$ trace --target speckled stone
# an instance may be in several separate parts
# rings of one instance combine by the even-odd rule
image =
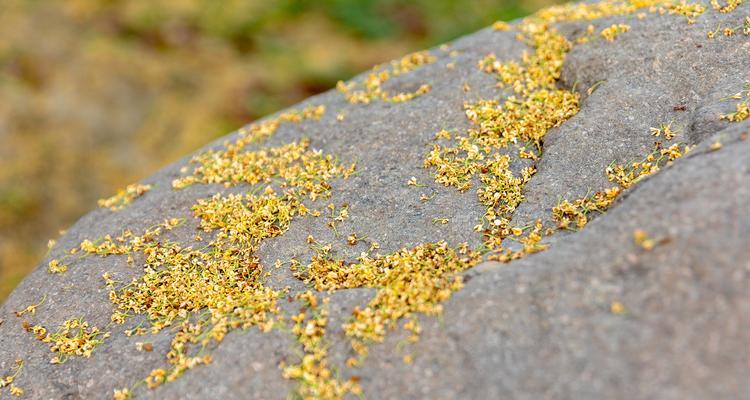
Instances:
[[[706,38],[706,32],[720,25],[737,26],[749,9],[744,5],[724,16],[710,9],[692,26],[679,16],[617,17],[592,22],[599,28],[626,21],[632,29],[611,43],[601,40],[575,47],[566,60],[560,85],[582,92],[581,112],[544,137],[544,154],[513,220],[521,225],[539,218],[549,222],[551,209],[559,199],[574,199],[612,186],[603,172],[607,164],[641,159],[654,145],[648,129],[671,120],[681,132],[676,141],[699,145],[692,153],[625,192],[611,209],[578,232],[562,232],[544,240],[551,248],[510,264],[484,263],[465,273],[466,286],[447,302],[442,318],[422,318],[423,338],[415,345],[399,346],[406,334],[396,331],[376,346],[360,368],[346,369],[342,364],[351,352],[340,325],[356,305],[365,305],[374,293],[371,289],[344,290],[331,295],[331,361],[341,367],[343,376],[358,375],[368,399],[655,399],[750,399],[750,142],[750,121],[735,124],[719,120],[719,114],[732,111],[733,103],[718,99],[737,92],[750,77],[750,36]],[[486,29],[455,41],[447,50],[433,49],[437,62],[387,82],[388,90],[413,90],[424,82],[433,85],[430,93],[402,104],[351,105],[335,90],[316,96],[295,107],[323,104],[328,108],[322,120],[283,125],[263,146],[274,146],[307,136],[313,147],[358,164],[358,175],[333,182],[331,203],[349,205],[350,218],[339,225],[339,232],[357,232],[380,242],[382,253],[437,240],[478,245],[482,240],[472,229],[484,212],[473,189],[464,193],[436,184],[421,163],[438,130],[467,129],[463,102],[502,96],[494,77],[478,70],[477,61],[492,51],[501,60],[517,59],[525,48],[511,33]],[[165,368],[170,332],[130,339],[122,333],[140,321],[136,316],[121,326],[108,323],[113,308],[101,277],[104,271],[125,282],[141,272],[122,257],[88,257],[77,262],[64,275],[49,275],[45,263],[84,240],[131,229],[138,232],[169,217],[186,217],[189,223],[167,234],[168,239],[188,242],[198,226],[189,209],[196,200],[220,192],[242,192],[251,188],[196,185],[176,192],[170,185],[189,156],[143,181],[156,187],[120,212],[96,209],[72,226],[38,268],[23,281],[0,309],[0,374],[7,373],[18,356],[26,363],[16,382],[30,399],[107,399],[115,388],[129,387],[155,368]],[[284,399],[296,384],[283,379],[278,364],[299,352],[291,335],[278,331],[266,334],[251,329],[231,332],[212,352],[214,363],[188,371],[182,378],[151,391],[141,386],[134,391],[140,399]],[[21,328],[21,320],[52,327],[79,315],[113,333],[88,359],[74,358],[61,365],[50,365],[50,349]],[[259,256],[268,268],[277,259],[308,259],[312,254],[304,240],[309,234],[340,249],[342,256],[353,260],[367,245],[347,246],[345,235],[336,237],[323,218],[296,219],[286,234],[263,242]],[[269,285],[297,292],[306,288],[288,269],[270,269]],[[633,230],[645,229],[659,244],[650,252],[633,244]],[[47,297],[35,314],[18,318],[12,313]],[[569,36],[586,29],[587,22],[559,26]],[[137,351],[135,341],[152,341],[153,352]],[[621,302],[627,312],[617,316],[610,311],[611,302]],[[411,176],[427,186],[420,189],[406,185]],[[406,352],[415,356],[411,366],[401,362]],[[708,145],[718,140],[724,147],[712,152]],[[434,225],[433,218],[449,218],[446,225]],[[435,198],[421,203],[422,192]]]

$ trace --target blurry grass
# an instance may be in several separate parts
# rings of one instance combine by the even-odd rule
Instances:
[[[438,44],[483,27],[499,19],[509,20],[525,15],[550,1],[522,2],[511,0],[412,0],[223,1],[205,0],[68,0],[61,2],[25,0],[2,0],[0,10],[0,301],[42,257],[48,240],[96,205],[96,200],[151,173],[209,141],[255,119],[334,86],[336,81],[408,52]]]

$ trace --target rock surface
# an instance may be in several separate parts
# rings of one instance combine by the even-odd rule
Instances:
[[[558,29],[572,40],[592,23],[598,31],[617,22],[632,27],[612,42],[601,39],[575,46],[566,58],[558,85],[581,93],[581,111],[545,136],[543,154],[513,216],[514,225],[528,225],[539,218],[552,227],[551,210],[562,199],[573,200],[612,186],[604,171],[612,162],[629,163],[648,154],[655,140],[648,129],[671,121],[679,133],[675,141],[697,145],[692,152],[626,190],[609,210],[578,231],[560,231],[542,239],[550,248],[510,263],[484,262],[464,273],[464,287],[445,302],[441,317],[421,316],[422,334],[418,342],[404,345],[407,334],[398,329],[372,348],[359,367],[343,366],[352,351],[341,327],[356,306],[366,305],[374,289],[345,289],[331,294],[328,339],[331,361],[345,378],[356,376],[367,398],[514,398],[723,399],[750,398],[750,295],[746,292],[750,281],[750,120],[729,123],[719,116],[733,111],[737,100],[720,100],[739,91],[750,78],[750,35],[706,37],[709,30],[742,24],[749,5],[721,14],[706,4],[706,12],[689,25],[681,15],[649,13],[643,20],[630,15],[559,24]],[[143,320],[137,315],[122,325],[109,323],[113,308],[101,275],[106,272],[124,283],[142,275],[142,269],[128,264],[124,256],[81,258],[60,275],[48,274],[47,263],[83,241],[130,229],[139,233],[167,218],[187,218],[188,223],[163,235],[171,241],[190,242],[198,225],[190,209],[197,200],[218,193],[242,193],[252,186],[195,185],[176,191],[171,184],[188,162],[187,158],[144,180],[155,187],[117,213],[103,208],[90,213],[68,230],[43,262],[10,296],[0,310],[0,375],[9,373],[17,357],[25,362],[15,381],[29,399],[108,398],[114,389],[130,387],[137,398],[284,398],[296,389],[296,381],[284,379],[278,364],[299,357],[300,349],[293,336],[284,331],[236,330],[211,348],[212,363],[189,369],[181,378],[152,390],[133,385],[157,368],[165,368],[172,335],[168,329],[141,337],[127,337],[123,332]],[[486,29],[431,52],[437,61],[385,82],[389,91],[411,91],[428,82],[432,91],[404,103],[349,104],[338,90],[316,96],[295,108],[323,104],[327,110],[320,120],[285,124],[261,146],[274,147],[307,136],[313,147],[357,165],[357,175],[332,181],[331,199],[311,202],[311,209],[348,203],[350,217],[339,224],[337,236],[323,217],[296,219],[285,234],[262,242],[258,255],[269,273],[266,284],[279,289],[289,286],[290,296],[308,289],[287,267],[272,268],[275,259],[308,261],[313,253],[306,241],[308,235],[333,246],[350,262],[369,247],[365,242],[349,247],[345,235],[353,231],[377,241],[383,254],[441,240],[478,246],[483,238],[472,230],[484,213],[474,187],[464,193],[437,183],[422,161],[441,129],[463,131],[471,126],[463,111],[463,103],[508,95],[496,87],[497,78],[476,68],[478,61],[493,52],[501,62],[520,58],[527,46],[515,39],[516,32]],[[22,328],[22,320],[52,328],[76,316],[112,333],[88,358],[73,357],[61,365],[50,364],[51,349]],[[635,230],[645,231],[657,244],[648,252],[632,240]],[[13,315],[44,298],[34,314]],[[153,352],[137,351],[135,342],[153,342]],[[297,302],[282,305],[289,314],[296,312]],[[412,176],[426,187],[407,185]],[[401,361],[405,354],[413,355],[413,364]],[[434,198],[420,202],[422,193]]]

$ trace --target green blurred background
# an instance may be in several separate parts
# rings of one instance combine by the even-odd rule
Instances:
[[[510,20],[527,14],[552,0],[422,0],[406,1],[384,0],[154,0],[132,1],[102,0],[1,0],[0,5],[0,300],[4,299],[12,289],[45,255],[47,241],[95,206],[97,199],[111,195],[116,189],[140,179],[206,143],[253,120],[333,87],[338,79],[345,79],[378,63],[455,38],[488,25],[498,19]]]

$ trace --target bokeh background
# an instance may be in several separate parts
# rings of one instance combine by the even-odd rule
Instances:
[[[553,0],[161,0],[124,1],[112,0],[1,0],[0,5],[0,300],[4,299],[12,289],[43,257],[50,239],[119,188],[140,179],[206,143],[253,120],[333,87],[339,79],[346,79],[370,67],[412,51],[430,47],[491,24],[497,19],[510,20],[527,14]]]

